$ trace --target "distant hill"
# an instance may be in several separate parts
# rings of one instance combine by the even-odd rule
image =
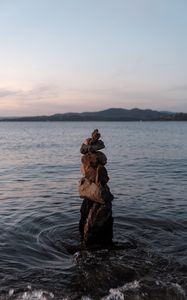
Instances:
[[[11,122],[16,121],[187,121],[187,113],[181,113],[161,112],[149,109],[144,110],[136,108],[128,110],[129,109],[115,108],[111,108],[106,110],[95,112],[70,113],[59,114],[55,114],[50,116],[41,116],[21,117],[5,118],[1,118],[0,121],[7,121]]]

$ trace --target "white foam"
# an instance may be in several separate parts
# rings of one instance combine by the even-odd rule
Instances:
[[[32,290],[34,291],[29,291],[25,292],[22,294],[18,296],[16,300],[48,300],[54,298],[54,294],[53,293],[45,292],[47,291],[37,290]]]
[[[111,293],[107,296],[102,298],[102,300],[124,300],[124,294],[123,294],[118,290],[120,289],[110,289],[109,293],[110,292]]]
[[[119,289],[124,292],[125,291],[136,289],[140,288],[140,286],[139,281],[135,280],[135,281],[128,283],[127,283],[123,286]]]
[[[177,283],[172,283],[172,286],[176,289],[178,293],[185,297],[186,297],[186,294],[184,290],[184,289],[181,287],[182,286]]]
[[[109,291],[109,295],[106,296],[101,299],[103,300],[122,300],[126,299],[124,297],[124,293],[127,291],[140,288],[140,285],[138,281],[136,279],[135,281],[128,283],[127,283],[121,287],[119,287],[115,289],[110,289]]]
[[[73,257],[73,261],[74,263],[78,263],[78,262],[81,257],[81,255],[79,251],[75,253],[74,253]]]
[[[11,297],[14,293],[14,289],[10,289],[9,292],[9,297]]]

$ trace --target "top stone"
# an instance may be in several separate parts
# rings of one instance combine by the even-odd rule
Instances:
[[[92,132],[92,136],[91,138],[87,138],[82,145],[80,150],[81,154],[85,154],[89,152],[95,152],[104,148],[105,148],[104,142],[101,140],[99,140],[101,136],[101,134],[100,134],[98,129],[96,129]]]
[[[92,133],[92,141],[96,141],[100,139],[99,138],[101,137],[101,134],[100,134],[98,129],[95,129]]]

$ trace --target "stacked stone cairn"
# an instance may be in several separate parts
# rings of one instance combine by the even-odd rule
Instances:
[[[79,226],[79,229],[83,240],[86,245],[108,245],[112,243],[113,231],[112,203],[113,197],[107,184],[109,180],[108,174],[105,166],[107,162],[107,158],[104,153],[99,150],[105,148],[104,142],[100,138],[101,136],[98,130],[99,129],[95,129],[92,134],[91,138],[87,138],[82,145],[80,151],[83,155],[81,159],[82,164],[81,167],[81,173],[85,176],[81,179],[79,188],[80,198],[84,199],[82,203],[81,210],[80,209],[81,215]]]

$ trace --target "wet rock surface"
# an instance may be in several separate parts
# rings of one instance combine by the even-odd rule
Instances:
[[[81,147],[80,151],[83,155],[81,159],[82,164],[81,167],[81,171],[84,177],[80,180],[79,190],[80,198],[84,199],[80,210],[81,214],[79,228],[82,238],[86,245],[99,244],[112,244],[113,230],[112,203],[113,198],[114,198],[107,184],[109,180],[107,170],[105,167],[107,160],[105,154],[99,151],[105,147],[104,142],[100,139],[101,135],[96,128],[91,135],[92,137],[85,140]]]

